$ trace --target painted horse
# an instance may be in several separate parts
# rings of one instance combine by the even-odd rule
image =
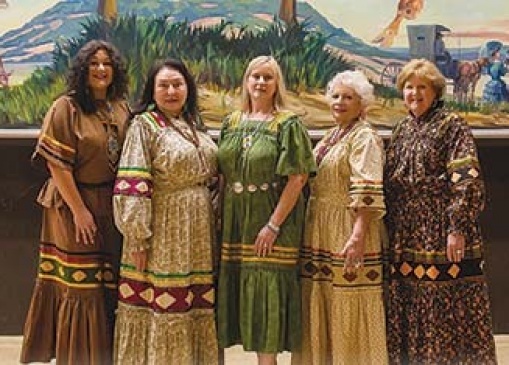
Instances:
[[[480,79],[483,67],[487,65],[489,59],[485,58],[480,58],[472,61],[463,60],[458,62],[456,74],[453,80],[454,82],[453,93],[455,101],[462,103],[466,103],[474,101],[474,97],[475,89],[479,80]]]

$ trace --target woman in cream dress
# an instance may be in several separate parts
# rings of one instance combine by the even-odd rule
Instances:
[[[197,110],[197,90],[191,75],[180,61],[170,59],[154,66],[148,77],[140,107],[128,131],[114,191],[115,221],[124,236],[124,245],[119,284],[119,304],[116,324],[114,361],[118,364],[176,364],[180,365],[217,364],[218,356],[214,312],[214,293],[212,271],[213,216],[210,195],[206,184],[216,173],[216,146],[209,136],[201,130]]]
[[[385,209],[382,188],[383,150],[382,142],[368,122],[363,119],[366,107],[373,98],[373,88],[361,72],[355,71],[346,71],[335,76],[329,83],[326,94],[336,126],[327,133],[314,149],[318,170],[316,177],[310,180],[311,193],[306,218],[305,237],[301,257],[303,331],[301,351],[293,356],[293,364],[319,365],[326,364],[386,364],[387,357],[383,299],[380,225]]]

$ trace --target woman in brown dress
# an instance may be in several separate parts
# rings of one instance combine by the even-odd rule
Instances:
[[[127,76],[118,52],[111,44],[101,41],[90,41],[78,53],[71,66],[66,95],[58,98],[47,113],[33,157],[34,163],[40,163],[48,169],[50,175],[37,200],[44,207],[40,247],[40,259],[36,283],[24,330],[21,362],[47,362],[56,357],[57,364],[111,364],[111,353],[118,267],[121,248],[121,236],[114,226],[111,199],[116,170],[129,113],[124,97],[127,91]]]
[[[488,290],[483,272],[483,243],[477,219],[484,206],[485,192],[474,140],[469,127],[461,117],[444,109],[441,98],[445,88],[445,80],[433,63],[425,60],[413,60],[403,68],[398,77],[397,84],[410,115],[397,124],[387,151],[387,162],[384,175],[389,236],[389,259],[390,267],[388,313],[388,344],[390,364],[496,364],[496,359],[489,304]]]

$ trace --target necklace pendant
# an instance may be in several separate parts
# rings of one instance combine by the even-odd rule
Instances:
[[[247,135],[243,137],[242,142],[242,146],[244,150],[250,149],[253,143],[253,136],[251,135]]]

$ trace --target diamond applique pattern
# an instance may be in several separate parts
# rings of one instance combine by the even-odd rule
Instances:
[[[435,279],[439,276],[440,272],[436,267],[435,265],[431,265],[426,271],[426,275],[433,280],[437,280]]]
[[[426,272],[423,266],[421,265],[420,265],[416,267],[414,271],[415,276],[420,279],[424,276]]]
[[[460,272],[461,270],[459,266],[453,263],[447,272],[452,278],[456,278]]]
[[[43,261],[40,265],[41,270],[45,272],[49,272],[53,270],[54,269],[54,265],[49,261]]]
[[[124,283],[122,284],[121,284],[119,288],[119,292],[122,297],[123,298],[127,298],[131,297],[135,293],[128,283]]]
[[[156,298],[155,302],[162,308],[164,309],[168,309],[176,300],[172,296],[165,292]]]
[[[72,274],[73,279],[77,282],[80,282],[84,280],[87,276],[83,271],[79,270]]]
[[[148,303],[152,303],[154,299],[154,291],[152,288],[148,288],[138,295]]]

